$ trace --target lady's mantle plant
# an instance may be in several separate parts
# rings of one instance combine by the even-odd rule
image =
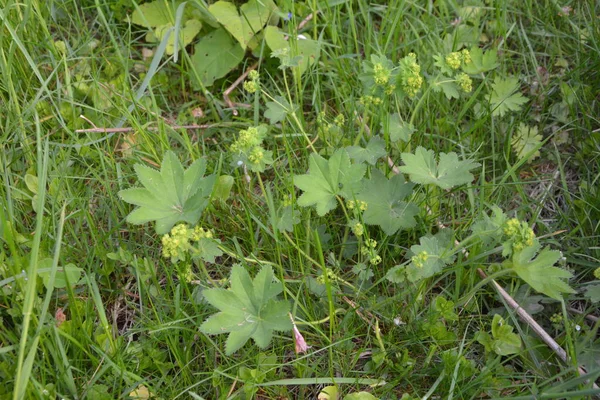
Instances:
[[[226,354],[229,355],[240,349],[251,337],[260,348],[265,348],[270,343],[274,331],[287,331],[293,328],[292,322],[289,317],[289,304],[285,301],[276,300],[277,295],[281,293],[283,289],[281,282],[275,281],[271,266],[264,266],[253,280],[242,265],[234,265],[231,272],[229,289],[217,288],[206,289],[203,293],[205,300],[221,311],[209,317],[201,326],[200,330],[207,334],[216,334],[229,333],[226,343]]]
[[[167,233],[176,223],[185,222],[194,225],[198,222],[203,211],[208,204],[215,180],[215,175],[204,176],[206,169],[206,161],[198,158],[185,172],[181,163],[173,152],[169,151],[164,156],[160,171],[151,168],[138,163],[134,167],[138,178],[143,187],[126,189],[119,192],[121,199],[138,207],[127,216],[127,222],[134,224],[142,224],[156,220],[156,233],[162,235]]]

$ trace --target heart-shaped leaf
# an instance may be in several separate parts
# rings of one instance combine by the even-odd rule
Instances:
[[[203,37],[196,45],[192,62],[202,83],[206,87],[212,86],[215,80],[223,77],[236,67],[242,60],[244,56],[244,50],[238,43],[234,41],[228,33],[224,29],[220,28]]]
[[[243,49],[247,48],[248,44],[255,34],[264,28],[272,14],[277,8],[271,0],[250,0],[241,6],[239,12],[234,4],[226,1],[218,1],[209,7],[209,11],[241,45]]]

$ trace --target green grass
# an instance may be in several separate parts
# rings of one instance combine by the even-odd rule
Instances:
[[[382,399],[408,398],[590,398],[600,392],[589,382],[599,377],[598,305],[585,296],[585,289],[599,283],[593,272],[600,267],[600,8],[592,2],[572,2],[568,13],[556,1],[463,2],[481,6],[479,17],[467,16],[461,2],[446,0],[433,2],[275,1],[283,13],[293,12],[292,21],[278,24],[291,32],[311,12],[315,16],[300,32],[318,39],[322,50],[318,62],[302,75],[281,67],[264,42],[227,76],[206,89],[194,88],[193,45],[181,50],[178,60],[143,58],[143,49],[164,50],[164,44],[145,42],[146,29],[126,22],[136,6],[128,1],[1,1],[0,6],[0,377],[0,399],[75,398],[103,399],[126,398],[142,384],[159,398],[316,398],[323,386],[338,385],[340,396],[365,390]],[[293,176],[306,174],[313,149],[327,159],[340,147],[365,145],[393,112],[415,125],[410,141],[391,142],[386,132],[386,154],[376,167],[390,173],[387,156],[398,166],[403,165],[401,153],[414,153],[418,146],[479,162],[473,182],[447,190],[418,184],[406,200],[419,206],[415,227],[387,235],[375,225],[365,225],[364,239],[356,239],[349,226],[353,215],[344,202],[322,217],[311,207],[300,207]],[[433,276],[411,282],[393,283],[385,277],[391,267],[411,260],[407,251],[427,234],[436,234],[442,225],[451,228],[459,242],[471,235],[470,227],[494,206],[532,226],[543,246],[562,251],[564,258],[557,265],[574,273],[568,284],[577,291],[558,302],[535,291],[515,275],[495,275],[501,284],[568,353],[567,363],[559,359],[476,272],[479,267],[492,276],[504,259],[499,244],[490,249],[473,239],[454,249],[456,258]],[[128,225],[125,217],[135,208],[119,199],[118,191],[139,185],[133,166],[139,164],[159,168],[166,150],[173,150],[186,168],[195,159],[206,158],[209,172],[235,178],[229,199],[211,201],[198,224],[213,231],[225,254],[203,271],[201,264],[172,263],[161,255],[162,243],[152,224]],[[292,332],[277,332],[267,349],[259,349],[251,340],[233,355],[225,355],[225,335],[206,335],[198,328],[215,310],[201,295],[207,287],[226,287],[232,264],[239,262],[254,276],[262,265],[270,265],[284,286],[279,298],[287,301],[310,350],[296,356]],[[379,106],[361,106],[363,62],[383,54],[396,65],[410,52],[415,53],[426,83],[415,99],[385,96]],[[473,80],[473,92],[451,100],[429,88],[428,78],[437,72],[433,56],[457,50],[462,43],[498,50],[498,67]],[[275,96],[283,96],[296,110],[271,128],[262,146],[273,153],[274,163],[259,174],[234,167],[230,150],[241,129],[269,123],[264,113]],[[520,91],[528,100],[520,110],[494,117],[486,100],[495,77],[518,77]],[[500,314],[522,341],[517,353],[503,356],[487,351],[474,337],[479,330],[490,332],[493,314]],[[231,93],[233,102],[251,105],[235,116],[221,95],[239,75],[258,61],[261,91],[251,95],[240,86]],[[538,159],[519,159],[510,142],[520,124],[538,127],[543,142]],[[369,261],[360,251],[366,237],[376,240],[381,263],[371,267],[372,277],[363,280],[355,265]],[[289,201],[298,220],[289,233],[277,226],[278,210]],[[437,295],[454,302],[458,321],[442,318],[434,306]],[[54,288],[67,263],[84,270],[78,281]],[[133,127],[131,133],[76,132],[94,126],[110,128]],[[210,124],[210,129],[193,130],[171,129],[171,125]],[[329,267],[336,274],[319,286],[317,279]],[[49,264],[50,274],[45,286],[38,272]],[[469,38],[458,35],[465,26],[474,31]],[[588,377],[579,377],[578,366],[587,368]],[[200,0],[186,6],[203,8]]]

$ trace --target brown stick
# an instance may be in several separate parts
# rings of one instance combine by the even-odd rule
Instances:
[[[94,128],[85,129],[81,129],[74,131],[77,133],[125,133],[134,131],[138,128],[129,127],[119,128],[114,128],[96,127]],[[201,129],[207,129],[212,127],[214,125],[169,125],[170,128],[175,129],[184,129],[188,130]],[[143,128],[151,131],[155,131],[159,129],[158,127],[147,127]]]
[[[225,102],[232,110],[233,115],[237,116],[238,114],[237,110],[235,109],[236,105],[242,107],[249,108],[251,105],[241,104],[234,104],[229,97],[232,91],[246,78],[250,71],[254,70],[258,67],[258,63],[256,63],[250,67],[241,75],[235,80],[231,86],[226,89],[223,93],[223,97]]]

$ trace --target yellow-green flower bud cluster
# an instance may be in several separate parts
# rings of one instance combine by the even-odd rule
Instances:
[[[334,124],[339,127],[342,127],[345,123],[346,122],[345,117],[343,114],[339,114],[335,117],[334,122]]]
[[[376,106],[380,106],[383,102],[384,101],[380,98],[375,96],[368,95],[364,95],[366,96],[361,96],[359,99],[359,103],[363,106],[368,106],[372,105],[378,107]]]
[[[350,225],[350,227],[355,236],[359,237],[363,235],[364,233],[364,225],[358,221],[357,220],[353,220]]]
[[[563,320],[563,318],[562,314],[558,313],[555,313],[550,317],[550,321],[554,324],[561,324]]]
[[[382,258],[380,257],[375,249],[377,245],[377,241],[373,239],[368,239],[364,241],[364,246],[360,249],[361,254],[369,258],[370,265],[376,265],[382,262]]]
[[[260,88],[259,77],[259,73],[255,70],[253,70],[249,72],[248,76],[249,80],[244,81],[243,88],[249,93],[254,93]]]
[[[192,229],[184,224],[178,224],[171,229],[170,233],[164,234],[161,240],[162,244],[162,255],[166,258],[170,258],[173,263],[176,263],[177,261],[184,260],[192,248],[192,244],[204,238],[212,238],[213,234],[210,230],[206,230],[198,226]]]
[[[425,251],[421,251],[421,252],[415,255],[411,258],[411,262],[418,268],[422,268],[429,257],[428,253]]]
[[[518,252],[534,244],[535,234],[526,221],[520,221],[516,218],[513,218],[505,222],[503,229],[504,234],[508,237],[508,242],[512,244],[512,252]]]
[[[469,94],[472,90],[472,80],[469,75],[465,73],[462,73],[456,76],[456,80],[459,85],[464,92]]]
[[[260,163],[264,157],[264,150],[259,146],[255,146],[250,152],[248,156],[248,160],[253,163]]]
[[[365,201],[359,200],[348,200],[346,204],[348,210],[354,210],[363,211],[367,210],[368,205]]]
[[[593,274],[596,279],[600,280],[600,267],[594,270]]]
[[[410,53],[400,61],[400,75],[402,84],[402,88],[409,97],[414,97],[420,89],[423,83],[423,78],[420,72],[421,68],[416,60],[416,56],[414,53]]]
[[[324,284],[326,283],[326,279],[333,282],[339,280],[339,278],[335,272],[331,269],[330,268],[326,268],[326,270],[324,274],[322,274],[316,278],[316,281],[320,284]]]
[[[462,60],[461,53],[459,52],[453,52],[449,54],[448,54],[445,59],[447,65],[451,68],[455,70],[459,69],[461,65]]]
[[[260,145],[262,142],[263,138],[259,131],[257,127],[250,127],[245,130],[240,130],[238,138],[230,147],[230,151],[238,153],[245,152],[249,152],[253,148]]]
[[[285,196],[282,202],[283,207],[288,207],[293,205],[292,197],[290,196]]]
[[[466,64],[470,63],[472,61],[470,53],[471,52],[467,49],[463,49],[461,52],[462,61],[463,65]]]
[[[373,67],[373,69],[375,84],[379,86],[384,86],[388,84],[391,75],[391,71],[382,64],[380,63],[375,63]]]

